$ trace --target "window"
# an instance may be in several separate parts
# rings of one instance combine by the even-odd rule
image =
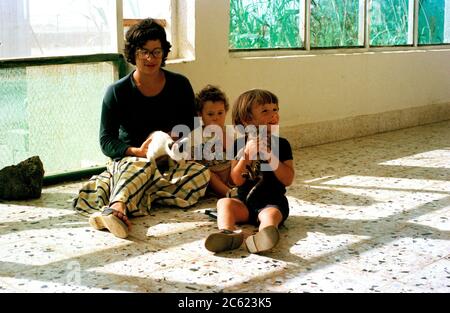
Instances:
[[[114,39],[116,15],[115,2],[108,0],[61,0],[57,1],[51,0],[1,0],[0,5],[0,36],[1,40],[0,51],[0,58],[51,56],[62,55],[78,55],[83,54],[116,52],[118,48]]]
[[[99,149],[98,140],[98,129],[102,97],[107,86],[119,78],[119,70],[124,67],[123,58],[115,54],[117,50],[117,22],[116,1],[106,0],[0,0],[0,11],[0,89],[0,168],[17,163],[33,155],[38,155],[43,162],[46,176],[105,164],[106,159]]]
[[[437,44],[450,43],[450,0],[419,0],[419,15],[418,28],[419,44],[423,45],[430,44]]]
[[[352,0],[348,1],[342,0],[315,0],[311,2],[311,48],[339,47],[352,47],[364,45],[364,25],[363,20],[359,18],[364,14],[364,0]]]
[[[142,19],[148,18],[152,18],[161,20],[161,24],[165,27],[168,41],[172,44],[171,52],[168,57],[177,56],[177,50],[176,37],[173,32],[175,28],[172,23],[172,15],[175,11],[175,1],[171,0],[162,1],[160,0],[156,1],[156,0],[151,1],[147,0],[123,0],[124,34],[130,26]]]
[[[105,165],[106,158],[101,151],[98,142],[98,128],[101,110],[101,103],[106,87],[125,74],[125,60],[117,53],[121,43],[122,29],[118,30],[118,22],[123,16],[129,19],[140,19],[150,17],[164,20],[169,39],[174,46],[170,55],[174,55],[175,48],[172,22],[176,0],[0,0],[0,92],[0,168],[17,163],[33,155],[38,155],[43,162],[46,176],[82,170]],[[192,17],[193,7],[181,0],[183,13],[188,12]],[[182,21],[187,24],[191,19],[186,18]],[[179,27],[183,30],[188,27]]]
[[[229,37],[231,49],[255,49],[278,48],[296,48],[303,47],[304,43],[303,37],[304,31],[304,1],[294,0],[271,1],[233,0],[230,3],[230,32]]]
[[[104,165],[107,159],[100,150],[98,142],[98,128],[100,117],[101,103],[106,87],[117,79],[117,61],[113,61],[48,65],[33,65],[32,60],[20,66],[0,68],[0,113],[0,168],[20,162],[34,155],[39,155],[44,165],[45,175],[49,175]],[[59,61],[67,61],[70,57],[60,57]]]
[[[282,48],[286,49],[299,48],[303,49],[372,47],[407,46],[450,43],[450,0],[230,0],[229,50],[274,49]],[[414,26],[418,25],[416,32]]]
[[[171,1],[139,0],[123,0],[123,17],[126,19],[142,19],[150,17],[153,18],[171,20],[171,12],[172,6]]]
[[[414,0],[372,0],[370,8],[370,46],[384,46],[407,45],[413,45],[413,24],[414,4]]]
[[[117,34],[117,18],[116,1],[109,0],[3,0],[0,3],[0,58],[13,58],[76,55],[103,53],[117,53],[118,49]],[[173,34],[174,27],[172,23],[176,0],[122,0],[123,14],[124,19],[135,20],[149,17],[164,20],[168,38],[173,46],[171,55],[176,57],[176,38]]]

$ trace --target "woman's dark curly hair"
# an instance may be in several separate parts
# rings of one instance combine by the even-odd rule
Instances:
[[[225,111],[227,112],[229,108],[229,103],[227,98],[224,92],[219,89],[218,87],[211,85],[207,85],[206,87],[201,90],[197,95],[196,93],[196,112],[201,113],[206,102],[209,101],[215,102],[222,101],[224,104]]]
[[[172,46],[166,38],[166,33],[163,27],[157,22],[154,19],[148,18],[130,27],[126,34],[125,39],[126,39],[124,51],[125,57],[128,62],[136,66],[136,50],[143,47],[149,40],[159,40],[161,43],[163,51],[163,55],[162,62],[161,66],[165,66],[166,60]]]

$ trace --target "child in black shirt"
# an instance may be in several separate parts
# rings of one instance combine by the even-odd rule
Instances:
[[[267,251],[273,248],[279,241],[278,226],[283,223],[290,213],[287,199],[285,195],[286,189],[293,181],[295,174],[291,146],[286,139],[278,137],[274,132],[279,122],[278,98],[268,90],[253,89],[241,94],[234,104],[232,115],[234,124],[245,128],[246,136],[235,143],[236,159],[232,161],[231,178],[238,187],[238,196],[234,198],[224,198],[219,200],[217,204],[218,214],[218,227],[220,232],[209,235],[204,243],[207,250],[214,252],[219,252],[239,248],[244,240],[242,232],[236,230],[235,223],[251,223],[259,226],[259,231],[245,240],[247,248],[252,254]]]

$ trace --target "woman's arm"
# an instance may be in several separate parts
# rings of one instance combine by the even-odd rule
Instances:
[[[194,117],[196,116],[195,105],[195,95],[191,84],[189,80],[185,77],[181,75],[178,75],[177,83],[175,84],[176,88],[172,92],[177,96],[173,105],[173,113],[176,118],[175,119],[176,124],[184,125],[188,127],[191,131],[194,129]]]
[[[112,85],[107,90],[103,99],[99,134],[100,144],[102,152],[107,156],[114,159],[123,157],[129,146],[119,139],[119,131],[120,125],[118,109],[118,100]]]

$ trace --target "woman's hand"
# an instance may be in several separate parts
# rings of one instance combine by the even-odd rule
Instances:
[[[148,149],[148,147],[151,141],[152,141],[152,137],[151,136],[145,140],[139,149],[140,151],[140,157],[146,157]]]
[[[145,158],[147,154],[148,148],[149,145],[152,140],[152,138],[150,137],[148,138],[147,138],[139,148],[133,147],[129,147],[126,151],[126,155],[128,156],[132,156]]]

